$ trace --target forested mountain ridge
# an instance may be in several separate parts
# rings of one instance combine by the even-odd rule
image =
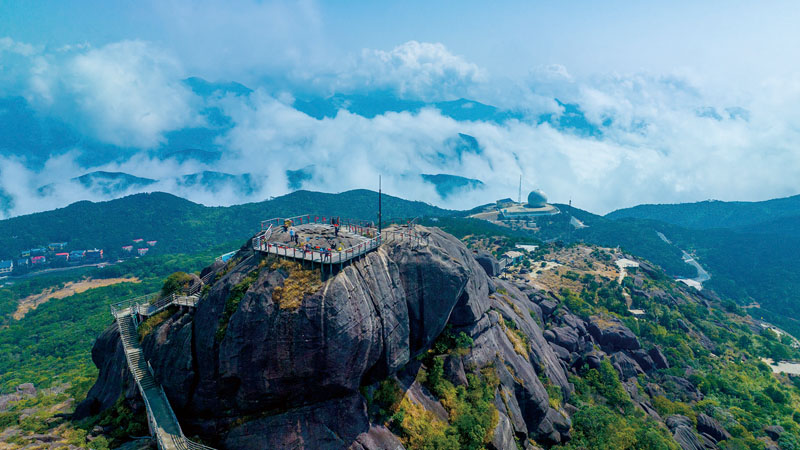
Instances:
[[[710,200],[701,202],[673,204],[647,204],[616,210],[604,216],[613,219],[627,218],[650,219],[694,229],[737,228],[742,228],[785,217],[800,216],[800,195],[755,202],[731,202]]]
[[[377,220],[378,193],[367,190],[355,190],[334,194],[306,191],[302,190],[269,200],[226,207],[208,207],[165,193],[136,194],[118,199],[102,202],[81,201],[60,209],[16,217],[0,221],[0,259],[16,257],[20,251],[54,242],[68,242],[71,248],[103,248],[111,255],[118,253],[121,246],[130,244],[133,239],[157,240],[159,253],[195,252],[226,242],[245,239],[259,228],[260,221],[278,216],[286,217],[303,214],[326,216],[334,214],[339,216],[364,220]],[[383,219],[424,215],[448,215],[452,212],[422,202],[410,201],[384,194],[382,199]]]

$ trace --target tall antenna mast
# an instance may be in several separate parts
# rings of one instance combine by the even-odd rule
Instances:
[[[522,175],[520,175],[519,185],[518,198],[518,203],[521,203],[521,191],[522,179]]]
[[[573,228],[572,222],[573,214],[572,216],[571,197],[569,200],[569,215],[570,219],[568,222],[568,240],[567,244],[569,244],[571,241],[572,228]]]
[[[381,221],[382,223],[382,202],[381,204],[382,190],[381,175],[379,175],[379,186],[378,207],[378,234],[380,235],[382,228]]]

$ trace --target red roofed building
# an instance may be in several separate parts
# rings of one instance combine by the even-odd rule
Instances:
[[[36,265],[44,264],[46,261],[46,260],[45,256],[35,256],[31,258],[31,264]]]
[[[126,252],[132,252],[133,248],[133,246],[132,245],[122,246],[122,250]]]
[[[137,251],[140,256],[142,256],[146,254],[149,250],[149,248],[138,248]]]
[[[157,241],[155,240],[150,240],[152,241],[147,241],[148,246],[150,246],[151,247],[156,245]]]

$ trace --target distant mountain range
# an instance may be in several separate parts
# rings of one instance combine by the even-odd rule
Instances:
[[[711,229],[715,228],[744,229],[752,228],[756,232],[755,225],[800,215],[800,195],[795,196],[756,202],[727,202],[711,200],[701,202],[678,204],[643,205],[622,209],[610,213],[605,216],[612,219],[631,218],[655,220],[694,229]]]
[[[438,194],[445,199],[455,194],[459,194],[470,190],[479,189],[484,187],[484,183],[479,180],[454,175],[444,174],[422,174],[421,177],[426,182],[434,185]]]
[[[247,173],[235,175],[221,172],[207,171],[179,176],[161,180],[141,177],[121,172],[95,171],[70,179],[67,183],[77,184],[98,195],[110,197],[115,197],[134,192],[151,190],[158,187],[158,182],[166,182],[185,188],[197,187],[213,193],[226,189],[230,189],[239,194],[246,196],[252,195],[260,189],[260,180]],[[59,183],[52,183],[38,188],[39,195],[45,196],[64,186]]]
[[[138,238],[157,240],[160,251],[170,253],[196,252],[223,243],[235,241],[238,245],[258,230],[260,221],[278,216],[285,217],[306,214],[323,216],[334,215],[363,220],[377,220],[378,193],[366,190],[355,190],[337,194],[299,191],[267,201],[224,207],[208,207],[165,193],[137,194],[105,202],[81,201],[60,209],[0,220],[0,259],[15,257],[23,250],[52,242],[69,242],[72,248],[104,248],[111,257],[120,252],[120,247]],[[421,202],[406,200],[383,194],[383,219],[423,216],[448,216],[456,213]]]
[[[84,156],[77,159],[87,168],[95,167],[139,153],[146,153],[163,159],[176,158],[179,162],[191,159],[203,162],[214,162],[225,149],[218,142],[234,125],[233,119],[213,103],[224,96],[249,96],[254,89],[234,81],[211,82],[195,76],[183,80],[184,85],[210,105],[202,111],[205,120],[203,126],[190,127],[166,132],[164,143],[153,149],[142,149],[105,144],[89,136],[77,126],[37,110],[23,96],[0,97],[0,156],[19,156],[32,168],[40,168],[48,158],[71,151],[77,151]],[[464,98],[448,101],[428,102],[402,98],[390,91],[374,91],[367,94],[338,93],[331,95],[315,95],[294,93],[293,107],[309,116],[319,119],[334,117],[341,109],[366,118],[393,112],[417,112],[426,108],[435,108],[445,116],[458,121],[477,121],[503,123],[514,120],[540,124],[547,123],[555,128],[581,135],[601,135],[602,130],[588,121],[580,105],[553,100],[563,109],[561,114],[550,113],[534,115],[526,112],[505,109]],[[285,88],[263,86],[266,91],[285,92]]]
[[[707,202],[679,205],[649,205],[617,211],[601,216],[564,205],[556,205],[565,213],[536,219],[539,230],[531,236],[544,240],[583,241],[610,247],[618,246],[650,260],[664,268],[667,274],[676,277],[695,277],[695,269],[683,261],[683,250],[692,253],[712,277],[703,285],[743,304],[760,303],[761,309],[753,312],[800,334],[800,323],[797,308],[800,303],[800,275],[796,268],[800,259],[800,213],[793,215],[800,196],[761,202]],[[377,213],[377,193],[366,190],[329,194],[301,190],[272,200],[225,207],[207,207],[164,193],[139,194],[101,203],[79,202],[64,208],[0,221],[0,259],[14,257],[22,250],[50,242],[67,241],[77,247],[102,247],[112,256],[134,238],[158,239],[159,250],[167,253],[194,252],[227,242],[241,242],[256,230],[260,221],[271,217],[304,214],[326,215],[333,214],[361,219],[375,220]],[[459,221],[461,228],[467,230],[479,223],[462,218],[471,212],[446,210],[427,204],[384,195],[384,218],[427,216]],[[445,190],[466,185],[479,189],[479,181],[446,174],[426,175],[427,180]],[[230,174],[202,173],[180,179],[185,183],[228,183]],[[110,179],[143,183],[148,180],[114,175]],[[569,223],[572,215],[588,227],[578,229]],[[93,183],[108,179],[95,174],[83,179]],[[311,168],[294,176],[300,177],[313,172]],[[656,232],[663,233],[671,242],[663,241]],[[246,177],[237,177],[236,181],[246,181]],[[99,183],[105,187],[118,185]]]

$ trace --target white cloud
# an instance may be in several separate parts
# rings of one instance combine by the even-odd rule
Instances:
[[[464,96],[474,85],[485,82],[488,78],[486,71],[462,57],[452,53],[441,43],[409,41],[390,50],[364,49],[359,57],[351,61],[350,66],[336,74],[335,88],[356,90],[369,89],[391,89],[402,97],[432,100],[452,99]]]
[[[200,101],[180,80],[185,76],[179,62],[153,45],[140,41],[122,41],[94,49],[82,45],[60,48],[56,52],[32,57],[29,62],[30,72],[28,97],[45,113],[57,115],[100,141],[123,147],[150,148],[164,142],[164,132],[202,123],[197,111]]]
[[[65,85],[78,107],[92,121],[89,125],[101,140],[125,147],[152,147],[163,141],[163,132],[193,124],[198,122],[193,106],[193,94],[180,81],[183,75],[178,62],[144,42],[134,41],[126,41],[112,44],[77,55],[68,65],[65,72]]]
[[[454,208],[465,208],[514,195],[519,174],[524,174],[525,189],[543,188],[555,202],[574,199],[577,206],[599,213],[643,202],[677,202],[715,198],[727,200],[756,200],[798,193],[795,174],[800,173],[800,153],[795,150],[800,137],[800,84],[797,77],[776,77],[750,89],[711,85],[690,74],[602,74],[586,78],[574,75],[561,65],[539,67],[521,81],[491,79],[485,71],[439,44],[409,42],[389,50],[364,50],[337,72],[312,67],[306,75],[329,87],[367,95],[377,90],[391,90],[407,98],[434,100],[466,96],[476,92],[529,111],[532,121],[458,122],[433,110],[382,114],[370,119],[342,111],[332,118],[317,120],[292,108],[292,92],[275,92],[275,86],[258,89],[248,97],[222,97],[203,104],[179,82],[185,75],[182,64],[150,43],[126,41],[99,48],[74,47],[62,50],[58,55],[36,52],[29,55],[30,95],[39,99],[41,110],[84,125],[93,137],[121,146],[150,147],[158,145],[167,131],[198,123],[201,107],[219,106],[233,119],[234,127],[217,142],[228,151],[214,164],[163,162],[141,153],[129,160],[92,168],[163,180],[146,190],[164,190],[208,204],[229,204],[263,199],[288,192],[285,171],[314,166],[314,175],[305,188],[334,192],[374,187],[378,174],[383,174],[386,192]],[[50,208],[80,199],[98,200],[103,196],[69,182],[47,199],[32,194],[43,184],[80,175],[87,170],[74,162],[75,153],[49,161],[44,171],[32,172],[16,160],[0,159],[1,187],[16,199],[13,215]],[[250,197],[230,188],[214,191],[180,186],[173,177],[204,170],[255,174],[260,188]],[[416,175],[423,173],[448,173],[483,180],[487,189],[444,200]],[[553,99],[579,106],[588,122],[601,131],[589,137],[535,120],[542,113],[566,114]],[[482,153],[457,156],[449,143],[460,132],[477,137]]]

